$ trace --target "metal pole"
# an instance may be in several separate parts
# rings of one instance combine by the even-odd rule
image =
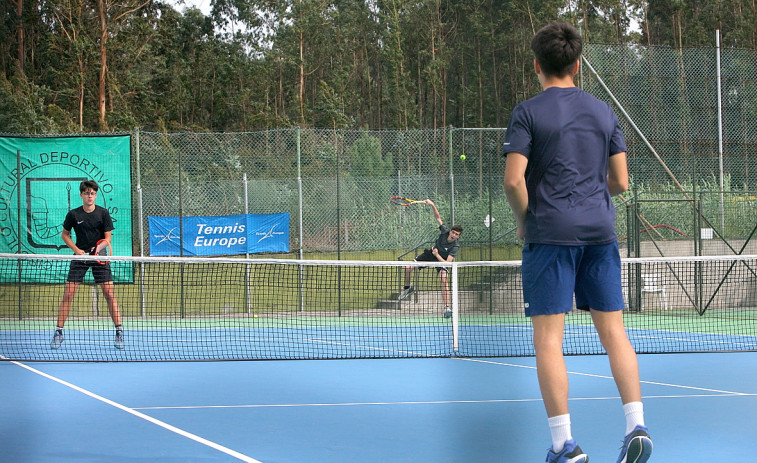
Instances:
[[[724,172],[723,149],[723,129],[722,112],[721,77],[721,61],[720,38],[720,30],[716,30],[716,63],[717,85],[717,101],[718,123],[718,145],[719,167],[720,196],[721,230],[725,230],[724,219]]]
[[[20,256],[22,253],[22,237],[21,233],[22,229],[21,220],[21,171],[21,163],[20,159],[21,155],[20,150],[17,150],[17,165],[16,174],[17,196],[17,252]],[[22,320],[23,316],[22,299],[22,261],[19,257],[17,274],[18,278],[18,319]]]
[[[246,306],[248,315],[251,311],[251,303],[250,280],[250,268],[248,263],[245,267],[245,276],[246,298]],[[245,221],[249,213],[248,198],[248,182],[247,175],[245,172],[243,175],[244,201],[244,205]],[[245,259],[248,260],[250,256],[247,248],[245,254]]]
[[[138,127],[135,131],[135,155],[136,167],[137,187],[138,203],[139,225],[139,241],[140,257],[144,257],[144,217],[143,194],[141,183],[141,158],[140,135]],[[146,316],[145,272],[145,263],[140,261],[140,294],[141,306],[140,310],[142,317]]]
[[[298,235],[299,259],[304,261],[303,242],[303,183],[301,175],[301,127],[296,127],[296,142],[297,164],[298,194],[299,230]],[[304,267],[300,262],[299,267],[299,286],[300,298],[299,305],[300,311],[304,311]]]
[[[449,167],[450,189],[450,225],[455,225],[455,189],[453,167],[453,159],[452,144],[453,134],[454,128],[449,128],[448,147],[448,161]]]
[[[183,257],[184,253],[183,246],[183,205],[182,182],[182,160],[181,149],[178,152],[178,189],[179,211],[179,231],[180,257]],[[185,318],[184,289],[184,268],[183,263],[180,263],[180,317]]]
[[[137,187],[139,220],[140,240],[140,256],[144,258],[144,241],[143,237],[144,233],[143,210],[143,193],[141,185],[139,183]],[[146,315],[146,306],[145,283],[145,263],[140,261],[140,285],[141,307],[141,313],[143,317]]]
[[[452,276],[451,280],[452,288],[452,324],[453,350],[456,354],[459,348],[459,290],[458,292],[459,279],[457,262],[453,261],[451,270]]]
[[[298,194],[299,220],[299,231],[298,235],[299,245],[299,256],[300,260],[304,259],[303,250],[303,185],[301,173],[301,127],[296,127],[296,142],[297,164]]]
[[[337,260],[341,260],[341,222],[340,203],[341,205],[340,196],[341,193],[340,188],[340,149],[336,135],[336,128],[335,131],[335,138],[334,142],[336,149],[335,155],[336,161],[336,208],[337,230]],[[338,305],[338,316],[341,316],[342,308],[341,304],[342,300],[341,279],[342,268],[340,265],[337,269],[338,287],[337,285]]]

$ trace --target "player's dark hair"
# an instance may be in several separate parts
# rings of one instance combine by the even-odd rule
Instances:
[[[582,51],[582,40],[578,31],[571,24],[554,22],[549,24],[538,31],[531,41],[531,48],[542,72],[547,75],[561,77],[572,73],[574,63],[580,58]]]
[[[96,181],[92,180],[85,180],[80,183],[80,187],[79,188],[82,193],[86,191],[87,189],[91,189],[95,191],[96,193],[99,189],[99,186]]]
[[[463,230],[463,227],[459,225],[453,225],[451,228],[451,230],[457,231],[458,233],[462,234]]]

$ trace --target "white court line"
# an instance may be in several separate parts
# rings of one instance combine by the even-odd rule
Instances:
[[[420,405],[439,404],[515,403],[542,402],[542,398],[526,398],[524,399],[502,399],[468,400],[415,401],[369,402],[325,403],[268,404],[207,405],[183,406],[169,406],[135,407],[135,409],[146,410],[175,409],[215,409],[238,408],[278,408],[301,407],[333,407],[356,406]],[[666,383],[646,381],[641,381],[642,383],[708,392],[711,394],[691,394],[653,395],[643,396],[644,399],[726,397],[744,397],[757,396],[757,394],[736,392]],[[487,360],[458,357],[451,359],[489,364],[522,368],[536,370],[534,366],[514,364]],[[611,396],[609,397],[575,397],[568,399],[572,401],[609,400],[619,400],[620,396]],[[569,372],[569,374],[613,380],[612,376],[575,372]]]
[[[721,394],[751,396],[753,394],[707,388],[668,383],[655,382],[642,380],[641,383],[646,384],[655,385],[710,392]],[[459,357],[455,357],[454,359],[459,360],[482,363],[522,368],[536,370],[536,366],[531,366],[514,364],[478,359]],[[613,380],[613,376],[576,372],[568,371],[568,374]]]
[[[137,417],[157,425],[165,429],[202,444],[245,462],[250,463],[263,463],[258,460],[252,458],[228,448],[188,432],[164,422],[139,412],[134,409],[130,408],[60,379],[16,361],[11,361],[11,363],[21,367],[46,378],[54,381],[88,396],[131,414]]]
[[[219,405],[173,406],[162,406],[134,407],[134,409],[145,410],[188,409],[228,409],[261,408],[334,407],[363,406],[421,405],[470,404],[511,403],[542,402],[542,398],[528,398],[524,399],[497,399],[475,400],[451,400],[429,401],[405,401],[383,402],[359,402],[337,403],[306,403],[284,404],[253,404]],[[645,399],[666,398],[688,398],[757,396],[757,394],[743,394],[739,393],[729,394],[719,394],[671,395],[644,396]],[[599,397],[570,398],[571,401],[614,400],[620,400],[619,396]]]

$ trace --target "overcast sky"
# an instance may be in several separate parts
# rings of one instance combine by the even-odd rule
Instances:
[[[166,0],[175,6],[177,10],[182,11],[186,8],[193,6],[199,8],[206,16],[210,14],[210,10],[211,6],[210,4],[211,0]]]

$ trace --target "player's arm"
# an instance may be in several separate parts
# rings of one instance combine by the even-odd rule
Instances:
[[[513,212],[517,228],[517,234],[520,239],[525,238],[525,227],[528,205],[528,195],[525,177],[525,173],[528,162],[528,158],[520,153],[516,152],[509,152],[507,156],[506,166],[504,178],[504,186],[507,199],[510,206]]]
[[[65,244],[73,251],[75,255],[81,255],[86,254],[86,252],[78,248],[75,244],[71,236],[71,231],[64,228],[61,233],[61,237]]]
[[[433,202],[429,199],[425,199],[427,200],[424,200],[424,203],[431,206],[434,214],[435,219],[440,227],[443,223],[443,221],[437,208]]]
[[[450,255],[445,259],[441,256],[438,250],[435,246],[432,250],[432,254],[436,257],[438,261],[442,262],[446,262],[448,263],[453,261],[455,257],[454,255]]]
[[[112,240],[111,242],[112,232],[110,231],[105,231],[104,233],[104,237],[103,239],[107,241],[110,246],[112,246]]]
[[[607,179],[609,191],[611,196],[615,196],[628,190],[629,186],[629,181],[627,164],[625,151],[613,155],[609,157]]]

